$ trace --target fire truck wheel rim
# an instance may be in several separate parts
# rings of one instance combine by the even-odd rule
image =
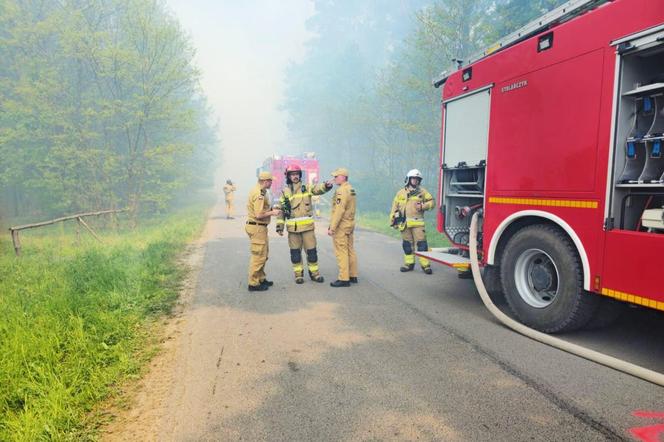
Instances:
[[[539,249],[526,249],[516,260],[514,271],[515,283],[520,296],[525,303],[535,308],[545,308],[553,303],[559,291],[559,272],[554,260],[545,252]]]

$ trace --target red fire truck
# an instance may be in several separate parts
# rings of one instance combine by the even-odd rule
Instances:
[[[303,172],[302,182],[310,184],[318,180],[320,175],[319,170],[319,163],[314,152],[307,152],[299,156],[284,156],[274,155],[265,159],[262,166],[257,171],[257,176],[260,171],[267,171],[271,172],[274,178],[272,188],[272,192],[278,194],[285,185],[285,177],[284,172],[289,165],[296,165],[300,166]]]
[[[434,260],[462,270],[469,267],[468,250],[470,218],[475,211],[482,213],[478,250],[487,282],[504,295],[517,319],[544,332],[564,332],[607,320],[625,302],[664,311],[664,240],[664,0],[578,0],[570,1],[509,36],[449,74],[445,73],[433,83],[442,89],[442,118],[438,229],[448,236],[454,247],[421,253]]]

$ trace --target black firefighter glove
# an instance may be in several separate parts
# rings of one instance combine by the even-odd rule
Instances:
[[[399,230],[403,230],[402,226],[406,223],[406,219],[404,215],[400,210],[397,210],[393,215],[391,225],[392,228]]]

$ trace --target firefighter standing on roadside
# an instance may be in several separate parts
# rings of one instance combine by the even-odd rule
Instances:
[[[268,281],[264,271],[269,252],[268,233],[267,227],[270,221],[271,216],[279,216],[280,212],[278,209],[271,210],[269,199],[266,191],[271,187],[273,178],[270,172],[260,172],[257,185],[250,191],[247,206],[247,219],[245,230],[249,237],[250,241],[250,259],[248,273],[248,291],[264,291],[273,285],[272,281]]]
[[[354,248],[354,240],[353,235],[355,222],[356,200],[356,193],[348,181],[348,171],[344,168],[339,168],[332,173],[335,182],[338,186],[332,201],[332,210],[328,235],[332,237],[339,270],[338,279],[329,284],[333,287],[349,287],[351,283],[358,283],[357,259]]]
[[[308,272],[312,281],[322,283],[324,279],[319,272],[315,227],[313,216],[312,197],[326,193],[333,188],[332,182],[317,184],[309,187],[302,183],[302,169],[297,165],[289,165],[285,172],[287,186],[283,190],[279,202],[281,213],[277,221],[277,233],[283,236],[284,224],[288,233],[288,241],[296,284],[302,284],[304,280],[304,273],[302,249],[306,252]]]
[[[401,272],[413,271],[415,264],[415,258],[414,251],[416,246],[418,251],[428,251],[425,229],[424,212],[434,208],[434,201],[432,196],[427,190],[420,186],[423,177],[418,169],[412,169],[407,174],[405,180],[406,186],[397,192],[392,204],[390,220],[391,226],[398,228],[401,232],[404,255],[404,266],[400,267]],[[425,258],[419,257],[420,266],[427,275],[432,273],[429,261]]]
[[[236,187],[235,187],[230,179],[228,179],[223,187],[223,190],[225,198],[226,209],[227,219],[233,219],[234,208],[233,204],[234,198],[234,192],[236,191]]]

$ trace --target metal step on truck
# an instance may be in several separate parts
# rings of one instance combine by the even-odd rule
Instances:
[[[454,247],[418,253],[430,259],[463,270],[469,267],[468,241],[471,216],[478,211],[482,215],[478,248],[486,279],[495,293],[503,294],[515,316],[525,324],[544,332],[556,333],[609,322],[626,302],[664,312],[664,0],[573,0],[562,5],[500,41],[496,45],[434,81],[434,86],[442,88],[442,113],[438,229],[448,237]]]

